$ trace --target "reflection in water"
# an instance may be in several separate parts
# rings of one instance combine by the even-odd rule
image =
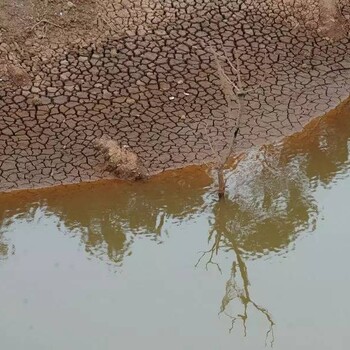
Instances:
[[[4,211],[0,217],[0,263],[2,259],[3,260],[6,260],[9,256],[14,254],[15,252],[15,248],[13,244],[5,237],[6,228],[14,221],[13,217],[8,218],[7,215],[3,215],[7,212]]]
[[[204,173],[201,178],[194,183],[193,179],[179,180],[176,176],[170,181],[160,181],[154,189],[154,184],[145,183],[138,186],[122,186],[118,184],[112,187],[108,184],[95,189],[91,186],[91,190],[87,193],[78,189],[76,193],[69,193],[69,200],[62,202],[61,198],[57,201],[47,200],[46,204],[49,211],[59,215],[66,228],[71,230],[76,229],[83,234],[82,239],[88,252],[103,258],[106,254],[111,262],[121,264],[125,256],[131,253],[131,245],[135,235],[146,235],[155,240],[161,240],[161,229],[166,219],[172,217],[180,221],[187,219],[204,203],[202,197],[209,182],[208,178]]]
[[[233,322],[240,320],[246,335],[249,306],[261,313],[268,323],[266,338],[272,343],[274,322],[268,310],[256,303],[250,293],[246,261],[273,253],[284,254],[301,231],[314,229],[318,212],[312,193],[319,184],[328,186],[348,172],[350,120],[344,117],[350,108],[344,105],[341,111],[312,123],[303,133],[293,136],[279,146],[266,146],[251,152],[243,159],[232,173],[229,186],[231,190],[225,202],[217,202],[215,193],[210,192],[211,180],[207,173],[199,168],[165,174],[144,183],[126,184],[110,182],[92,185],[75,186],[0,196],[0,259],[7,259],[15,251],[5,234],[15,220],[34,220],[39,208],[45,215],[55,217],[62,230],[79,237],[88,253],[110,264],[120,266],[126,257],[132,253],[132,246],[136,236],[145,236],[157,242],[163,242],[167,222],[179,223],[203,216],[209,218],[209,249],[203,253],[197,264],[214,265],[221,270],[215,258],[222,251],[230,251],[235,256],[226,286],[226,291],[221,303],[220,313],[227,315]],[[240,306],[244,308],[242,312],[232,312]]]
[[[80,235],[81,239],[85,246],[86,251],[103,259],[108,258],[112,263],[121,264],[125,256],[131,253],[131,245],[136,235],[143,235],[157,241],[161,240],[162,226],[167,219],[181,222],[200,214],[205,207],[204,198],[211,181],[207,174],[199,169],[195,169],[186,176],[175,173],[170,176],[155,182],[129,184],[113,183],[109,182],[95,185],[89,183],[82,186],[71,186],[64,189],[57,188],[41,191],[25,192],[21,194],[7,194],[0,198],[0,212],[2,216],[2,231],[17,219],[32,221],[38,208],[42,209],[46,216],[54,216],[59,218],[59,225],[71,234]]]
[[[221,271],[220,266],[213,260],[220,250],[232,251],[235,257],[222,301],[220,311],[232,319],[232,328],[237,319],[241,319],[245,336],[247,332],[246,325],[249,305],[264,315],[268,324],[266,342],[270,336],[271,347],[274,340],[273,326],[274,322],[268,311],[250,298],[248,272],[244,258],[256,258],[264,254],[283,251],[296,237],[298,232],[314,229],[318,213],[317,205],[312,196],[313,190],[320,184],[327,186],[348,173],[349,163],[349,151],[350,123],[343,113],[330,115],[311,124],[304,132],[288,140],[283,145],[264,146],[259,150],[248,153],[235,170],[231,184],[231,196],[224,202],[216,202],[211,213],[209,239],[210,249],[202,254],[196,265],[206,258],[205,266],[214,265]],[[233,314],[227,309],[238,300],[243,308],[243,312]]]
[[[263,152],[251,152],[240,164],[236,169],[231,186],[231,195],[223,202],[214,202],[211,210],[209,241],[212,245],[210,249],[202,254],[197,264],[206,259],[205,266],[214,265],[221,271],[220,267],[215,261],[215,256],[221,251],[232,251],[235,257],[232,267],[230,277],[226,285],[226,292],[222,302],[220,311],[232,319],[232,328],[234,323],[239,318],[242,322],[245,336],[247,333],[248,306],[252,307],[266,318],[268,325],[266,336],[266,342],[269,337],[272,346],[274,338],[273,329],[274,323],[271,316],[267,310],[256,303],[250,296],[248,273],[244,258],[258,257],[273,252],[280,252],[287,248],[301,230],[312,229],[317,215],[317,207],[311,195],[309,182],[302,172],[302,163],[295,156],[287,162],[281,162],[280,149],[263,147]],[[228,309],[232,306],[238,307],[235,303],[238,299],[244,311],[233,316]]]
[[[231,319],[232,325],[230,329],[230,333],[232,331],[234,324],[237,319],[241,319],[244,330],[244,336],[247,336],[247,325],[246,325],[248,317],[248,306],[252,305],[254,309],[260,312],[266,319],[269,325],[269,327],[266,333],[265,347],[270,336],[270,345],[273,346],[274,340],[274,330],[273,328],[275,324],[268,310],[260,306],[251,299],[249,289],[250,282],[249,281],[247,268],[242,258],[237,250],[236,255],[237,261],[233,262],[230,276],[226,284],[226,292],[221,304],[220,313],[224,313]],[[243,307],[243,313],[232,316],[227,310],[230,303],[237,298]],[[237,280],[237,265],[238,267],[241,281],[243,286],[239,288],[239,284]]]
[[[232,330],[235,322],[239,318],[242,322],[245,337],[247,333],[248,308],[250,305],[256,310],[263,314],[270,325],[266,333],[266,343],[269,338],[272,347],[274,340],[274,334],[273,329],[274,323],[272,317],[266,309],[260,306],[251,298],[249,290],[249,280],[247,267],[243,258],[244,252],[240,247],[238,238],[241,234],[236,234],[236,229],[235,224],[240,222],[231,217],[234,212],[235,203],[230,200],[216,202],[214,206],[213,213],[213,218],[211,222],[209,237],[209,241],[214,242],[208,251],[203,252],[196,265],[197,266],[208,254],[208,259],[206,262],[206,269],[211,264],[215,265],[221,273],[220,265],[214,261],[214,256],[218,254],[220,249],[229,250],[233,252],[235,256],[235,260],[233,261],[230,276],[226,284],[226,290],[220,308],[220,314],[223,313],[231,319],[232,324],[230,331]],[[243,312],[240,314],[232,315],[229,310],[230,305],[237,299],[243,307]]]
[[[1,232],[0,235],[0,260],[5,260],[7,257],[9,253],[9,249],[7,243],[2,236]]]

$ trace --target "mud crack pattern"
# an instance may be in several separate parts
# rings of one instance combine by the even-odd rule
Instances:
[[[94,44],[58,55],[54,60],[41,63],[39,71],[30,60],[19,61],[16,67],[8,66],[12,81],[4,79],[0,84],[0,191],[93,180],[111,176],[103,168],[103,160],[94,147],[94,140],[106,135],[136,153],[144,166],[152,173],[195,163],[202,163],[211,159],[210,148],[204,136],[204,124],[209,122],[208,130],[211,137],[222,149],[235,121],[225,118],[226,104],[220,88],[213,58],[208,47],[220,51],[224,48],[231,60],[236,48],[241,64],[241,72],[247,90],[253,90],[244,97],[243,124],[239,132],[238,151],[283,137],[301,129],[310,118],[324,114],[348,97],[350,61],[347,52],[350,47],[348,38],[333,42],[318,36],[317,32],[302,26],[291,26],[285,21],[288,9],[274,9],[267,0],[251,1],[220,1],[198,0],[176,1],[166,0],[146,3],[147,8],[142,13],[142,2],[137,5],[126,2],[124,11],[120,10],[112,15],[131,23],[123,36],[111,37],[98,45]],[[140,6],[136,23],[128,14],[133,6]]]

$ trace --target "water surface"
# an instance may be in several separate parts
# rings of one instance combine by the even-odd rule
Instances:
[[[333,349],[341,350],[350,348],[350,264],[349,205],[350,191],[349,166],[349,143],[350,131],[349,106],[343,106],[339,111],[313,123],[302,133],[277,146],[267,146],[250,152],[230,173],[228,197],[223,203],[216,201],[215,186],[209,172],[199,168],[165,174],[147,182],[133,184],[113,182],[54,188],[49,190],[0,195],[0,349],[147,349],[238,349],[257,350],[269,347],[286,350]]]

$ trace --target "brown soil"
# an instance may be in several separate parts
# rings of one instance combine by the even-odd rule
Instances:
[[[300,129],[312,118],[327,112],[348,96],[349,48],[344,12],[315,6],[320,0],[222,0],[218,2],[177,0],[0,0],[0,191],[93,180],[108,177],[108,173],[98,168],[102,160],[93,146],[95,141],[105,135],[122,146],[126,146],[153,173],[190,164],[202,163],[211,157],[210,151],[200,132],[204,120],[213,119],[213,127],[209,130],[218,140],[218,146],[224,148],[228,124],[224,117],[226,108],[207,48],[208,44],[229,49],[239,47],[245,84],[255,91],[246,98],[244,127],[240,129],[239,149],[245,149],[286,136]],[[255,88],[263,79],[264,83],[258,94]],[[290,3],[302,5],[291,9]]]
[[[8,61],[16,63],[16,58],[26,58],[45,62],[57,55],[67,51],[71,48],[81,48],[93,43],[97,44],[111,36],[123,36],[143,21],[143,12],[154,12],[155,18],[157,14],[157,5],[151,0],[142,1],[138,0],[129,8],[127,0],[29,0],[0,0],[0,76],[6,74]],[[349,29],[345,19],[339,12],[340,6],[349,0],[331,0],[320,0],[319,6],[315,6],[315,0],[293,0],[293,5],[290,1],[270,0],[272,8],[278,11],[284,7],[289,9],[285,12],[290,15],[284,19],[291,26],[305,25],[311,29],[316,29],[322,36],[332,39],[339,39],[347,35]],[[126,11],[122,16],[114,16],[115,13]],[[290,10],[290,6],[295,6],[295,11]]]
[[[97,44],[111,36],[117,37],[124,35],[143,21],[145,12],[149,15],[156,7],[151,0],[142,1],[136,0],[130,6],[128,0],[29,0],[0,0],[0,51],[25,56],[40,56],[42,60],[50,58],[57,52],[57,48],[62,47],[65,51],[73,47],[84,47],[93,42]],[[60,49],[57,53],[63,53]],[[120,16],[115,16],[116,12]]]
[[[22,45],[28,45],[30,39],[34,39],[40,44],[48,43],[47,45],[53,43],[60,44],[74,41],[74,39],[91,33],[94,28],[93,24],[96,19],[96,5],[94,0],[75,0],[71,1],[59,0],[33,0],[29,1],[21,0],[2,0],[0,4],[0,13],[2,32],[3,38],[7,41],[14,41]]]
[[[95,1],[91,0],[76,0],[72,1],[56,0],[0,0],[0,75],[4,75],[8,73],[7,64],[12,63],[16,63],[17,60],[25,58],[36,61],[45,61],[62,52],[66,48],[75,44],[84,44],[84,38],[97,39],[101,34],[96,25],[97,14]]]

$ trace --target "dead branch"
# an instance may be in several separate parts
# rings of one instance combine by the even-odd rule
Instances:
[[[207,127],[205,128],[207,141],[212,152],[216,159],[215,169],[216,169],[218,181],[218,191],[219,199],[224,198],[226,185],[226,181],[224,171],[226,165],[235,147],[241,123],[242,111],[242,103],[241,99],[248,93],[244,90],[242,80],[240,69],[240,63],[238,55],[236,51],[234,51],[235,65],[229,59],[227,54],[224,50],[224,56],[218,54],[214,49],[210,47],[210,50],[214,58],[215,63],[220,82],[220,88],[224,95],[226,102],[226,107],[227,109],[225,115],[229,121],[233,122],[232,130],[228,141],[227,142],[227,149],[222,152],[221,156],[215,146],[213,140],[210,139]],[[236,82],[233,81],[226,73],[220,60],[224,60],[230,66],[232,71],[236,74]]]

